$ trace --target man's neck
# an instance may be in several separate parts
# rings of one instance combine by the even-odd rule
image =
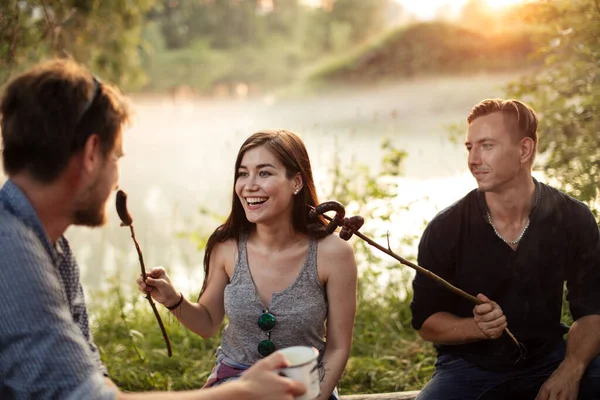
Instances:
[[[32,205],[36,213],[50,240],[54,244],[60,238],[71,223],[70,214],[68,208],[70,201],[68,197],[69,190],[63,186],[66,184],[60,180],[50,184],[44,184],[39,182],[27,175],[23,174],[11,177],[11,181],[21,189]]]
[[[490,192],[485,193],[486,202],[491,215],[496,219],[499,219],[507,222],[524,220],[528,218],[529,214],[535,203],[535,195],[536,188],[532,176],[528,176],[516,181],[508,187],[500,191]]]

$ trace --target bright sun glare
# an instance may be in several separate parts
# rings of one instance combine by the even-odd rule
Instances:
[[[465,4],[467,0],[395,0],[409,11],[415,14],[420,18],[429,19],[433,18],[436,14],[436,10],[440,7],[449,6],[456,11],[461,8]],[[492,10],[499,10],[525,2],[525,0],[484,0]],[[308,2],[320,4],[320,0],[302,0],[308,3]]]
[[[491,6],[489,7],[498,8],[502,8],[518,4],[523,2],[523,0],[486,0],[486,2]]]
[[[435,14],[435,8],[446,5],[450,5],[454,8],[457,7],[461,7],[465,4],[467,0],[395,0],[411,11],[416,13],[419,17],[427,17]],[[484,0],[492,9],[500,9],[516,5],[525,1],[526,0]],[[301,0],[301,2],[307,5],[315,7],[323,4],[323,0]]]

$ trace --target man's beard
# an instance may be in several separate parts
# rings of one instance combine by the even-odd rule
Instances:
[[[88,198],[88,201],[81,203],[75,211],[74,218],[74,225],[93,227],[98,227],[104,225],[106,222],[106,200],[102,200],[96,191],[96,186],[94,185],[90,190]]]

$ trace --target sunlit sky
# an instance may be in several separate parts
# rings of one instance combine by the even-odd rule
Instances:
[[[465,4],[467,0],[395,0],[408,10],[411,13],[422,19],[431,19],[435,17],[437,8],[444,6],[450,6],[452,10],[457,11]],[[485,0],[491,7],[500,9],[523,2],[526,0]],[[322,0],[303,0],[304,3],[313,5],[320,4]]]
[[[449,5],[454,10],[458,10],[465,4],[467,0],[395,0],[410,12],[422,19],[430,19],[436,16],[436,10],[440,7]],[[500,9],[523,2],[523,0],[485,0],[491,7]]]

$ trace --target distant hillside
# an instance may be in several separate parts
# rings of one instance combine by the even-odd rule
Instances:
[[[364,83],[398,79],[422,75],[461,73],[475,71],[500,71],[521,68],[528,64],[528,57],[533,51],[530,32],[520,31],[489,35],[443,22],[417,23],[395,30],[348,56],[338,59],[319,68],[309,76],[309,80],[328,83]]]

